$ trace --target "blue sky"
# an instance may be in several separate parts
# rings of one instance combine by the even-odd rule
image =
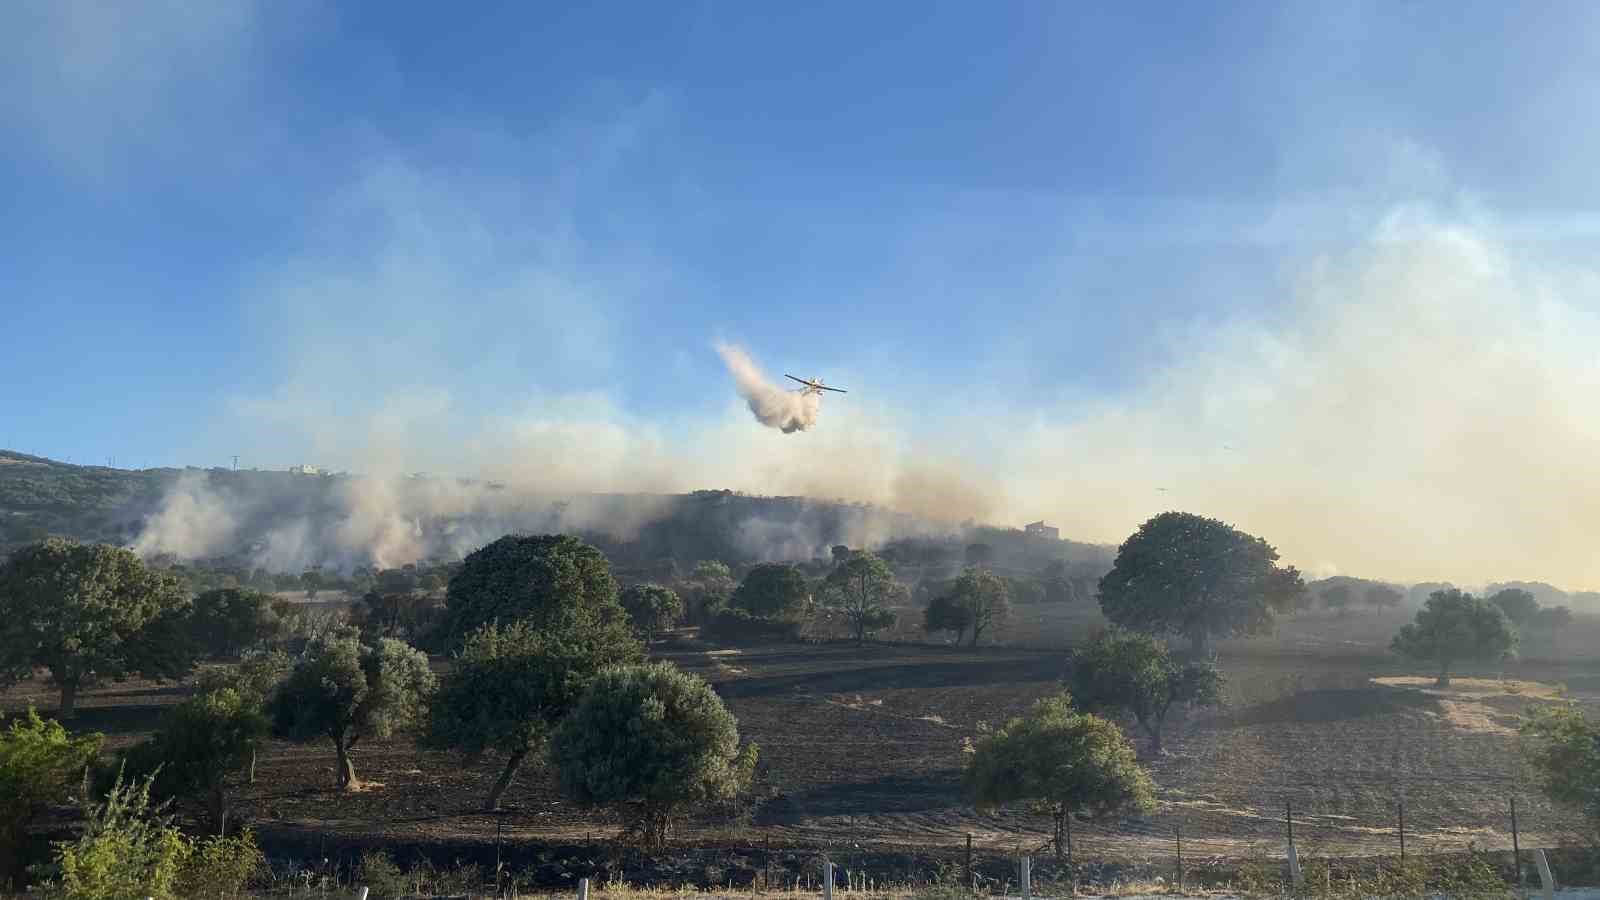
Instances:
[[[1595,311],[1585,262],[1596,244],[1595,6],[1577,3],[1230,3],[1226,4],[890,3],[468,4],[253,2],[102,4],[24,0],[0,8],[0,191],[9,227],[0,260],[0,444],[82,463],[288,465],[496,470],[503,457],[598,456],[607,477],[572,469],[580,486],[635,486],[616,471],[683,471],[749,488],[903,499],[890,482],[832,484],[801,456],[868,448],[897,472],[932,460],[994,517],[1050,515],[1096,539],[1112,539],[1163,503],[1151,484],[1209,477],[1185,467],[1221,443],[1270,443],[1203,397],[1264,398],[1333,419],[1326,383],[1414,384],[1412,371],[1346,372],[1316,328],[1357,335],[1363,311],[1392,303],[1374,279],[1397,266],[1450,274],[1466,251],[1521,299],[1546,295],[1577,320]],[[1397,455],[1381,424],[1457,407],[1431,396],[1362,415],[1356,443],[1384,450],[1308,462],[1305,446],[1264,448],[1259,463],[1297,510],[1321,501],[1288,483],[1399,484],[1428,469],[1429,447]],[[856,391],[828,406],[817,435],[774,436],[747,422],[712,343],[739,343],[770,370],[823,375]],[[1196,487],[1193,502],[1288,534],[1301,519],[1224,477],[1229,499]],[[1543,342],[1580,332],[1544,328],[1514,350],[1548,370],[1533,391],[1561,391],[1593,373]],[[1308,566],[1410,568],[1354,542],[1322,560],[1316,530],[1283,541]],[[1245,378],[1238,365],[1288,353],[1323,380]],[[1458,337],[1470,344],[1530,315],[1518,305],[1486,313]],[[1423,500],[1439,500],[1484,476],[1467,466]],[[1579,514],[1544,504],[1524,515],[1550,529]],[[1214,386],[1174,412],[1172,384]],[[1106,452],[1108,434],[1147,438],[1137,452]],[[1378,514],[1366,502],[1343,509],[1344,522]],[[1523,416],[1521,405],[1489,404],[1489,416]],[[1591,435],[1563,435],[1576,460]],[[1439,321],[1409,319],[1431,341]],[[1397,241],[1421,256],[1389,260]]]

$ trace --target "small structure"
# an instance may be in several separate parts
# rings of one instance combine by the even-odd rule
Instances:
[[[293,474],[308,475],[321,475],[322,471],[320,467],[304,464],[289,467],[288,471]]]
[[[1042,520],[1036,522],[1027,524],[1024,529],[1026,536],[1034,538],[1047,538],[1053,540],[1059,540],[1059,529],[1055,527],[1046,525],[1044,521]]]

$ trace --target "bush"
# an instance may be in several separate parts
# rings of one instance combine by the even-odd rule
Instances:
[[[724,608],[713,615],[702,629],[702,635],[716,641],[782,641],[793,640],[798,636],[799,623],[793,621],[756,616],[740,608]]]
[[[190,843],[185,839],[186,849],[180,867],[178,880],[179,896],[185,897],[216,896],[237,897],[262,869],[265,859],[251,830],[245,829],[231,837],[212,837],[197,843]]]
[[[412,882],[387,853],[382,851],[366,851],[361,858],[359,868],[359,877],[362,884],[369,888],[372,900],[393,900],[411,893]]]
[[[47,885],[47,894],[71,900],[135,900],[144,896],[164,900],[177,897],[181,870],[190,850],[180,832],[171,825],[171,816],[165,813],[165,805],[152,805],[149,795],[153,776],[126,784],[119,775],[103,802],[87,806],[85,832],[75,841],[56,843],[55,862],[57,880]]]
[[[60,722],[43,720],[31,706],[25,715],[14,717],[6,731],[0,734],[0,883],[23,876],[30,852],[27,835],[28,826],[45,807],[66,802],[71,789],[83,777],[85,770],[98,756],[102,738],[98,733],[71,738]]]

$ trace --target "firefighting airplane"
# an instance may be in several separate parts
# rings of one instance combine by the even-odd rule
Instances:
[[[824,391],[847,393],[848,391],[839,388],[826,386],[821,378],[803,379],[785,373],[785,377],[805,385],[800,392],[803,396],[813,394],[820,395]]]

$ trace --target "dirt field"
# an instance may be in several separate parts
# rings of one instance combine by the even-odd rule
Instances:
[[[1515,663],[1505,672],[1462,672],[1450,691],[1438,691],[1418,672],[1331,627],[1290,622],[1276,638],[1223,643],[1220,663],[1228,679],[1228,707],[1169,724],[1168,755],[1150,761],[1162,801],[1155,815],[1110,826],[1075,825],[1075,850],[1107,858],[1158,859],[1173,854],[1180,825],[1188,859],[1282,855],[1288,801],[1302,856],[1397,853],[1397,803],[1404,801],[1409,852],[1510,848],[1508,801],[1516,796],[1524,848],[1569,842],[1576,822],[1538,798],[1519,762],[1515,730],[1518,714],[1562,690],[1585,705],[1600,706],[1600,660]],[[743,735],[762,746],[755,800],[747,809],[702,815],[679,836],[691,842],[808,847],[932,849],[960,847],[970,832],[980,848],[1009,851],[1038,847],[1047,823],[1021,810],[983,817],[966,805],[959,783],[965,747],[984,725],[997,725],[1057,688],[1063,661],[1059,651],[836,644],[719,648],[677,638],[657,646],[657,654],[709,679],[738,718]],[[238,812],[262,830],[343,844],[358,838],[414,844],[495,839],[496,819],[476,810],[497,770],[492,760],[473,766],[396,741],[358,748],[355,764],[368,789],[347,797],[334,793],[331,746],[272,743],[259,763],[257,784],[241,786]],[[500,824],[506,840],[578,844],[615,833],[617,820],[561,801],[545,772],[526,770],[510,790]],[[184,686],[131,682],[84,693],[74,728],[104,731],[112,747],[126,746],[157,725],[161,707],[184,695]],[[54,708],[56,698],[42,685],[24,685],[3,696],[4,706]]]

